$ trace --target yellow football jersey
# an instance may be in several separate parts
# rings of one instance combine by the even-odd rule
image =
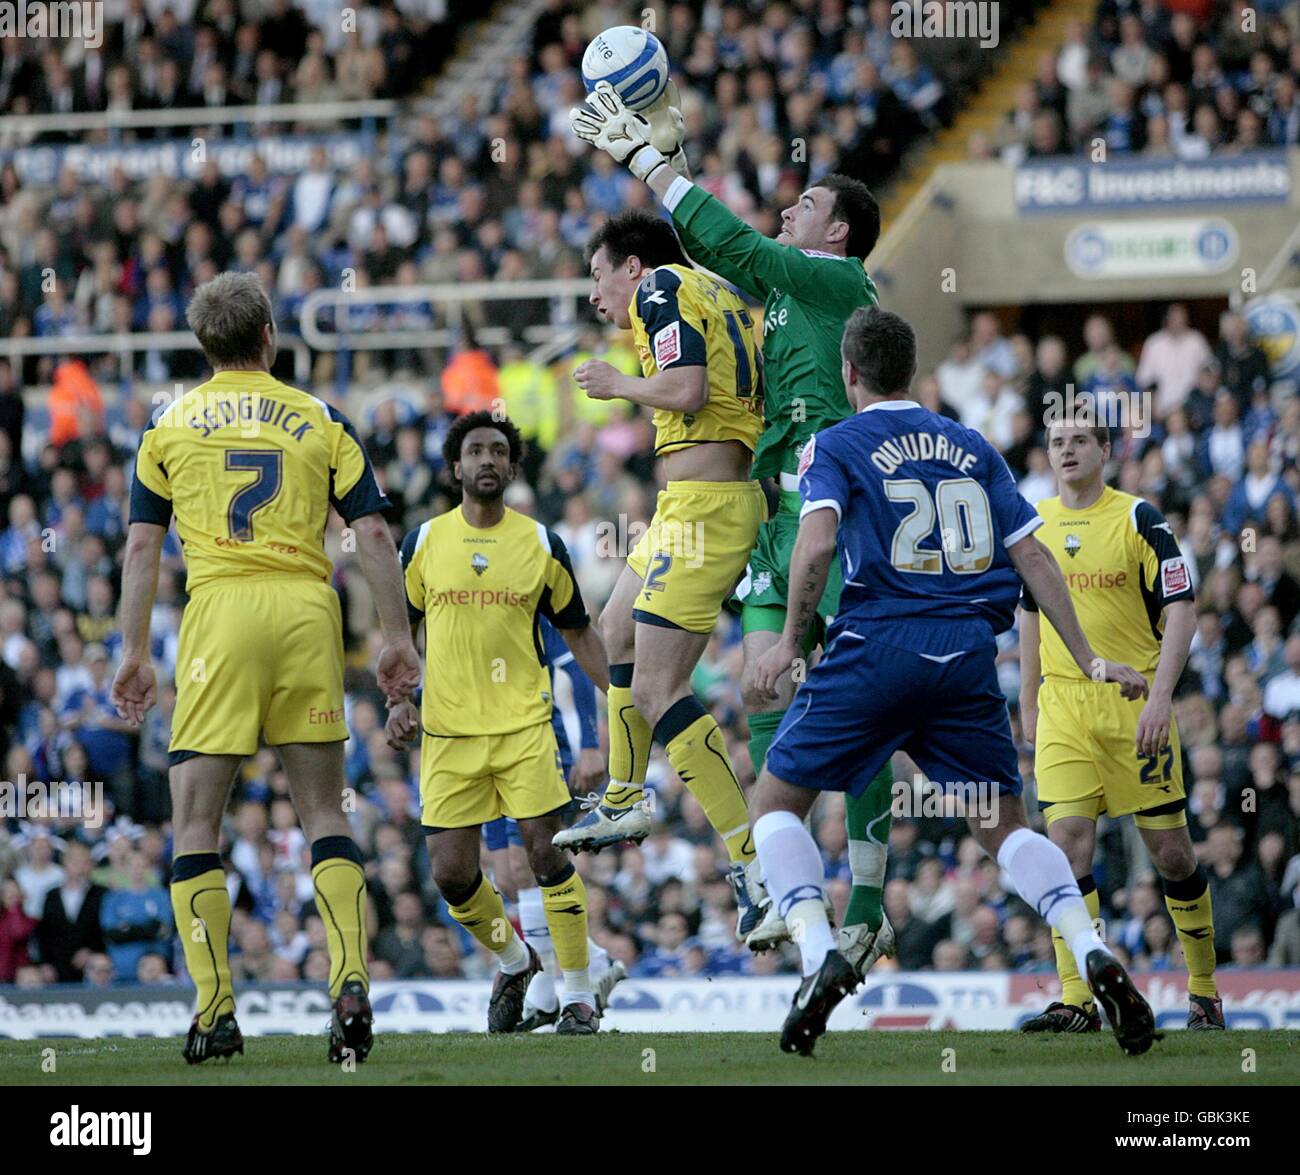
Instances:
[[[223,371],[171,404],[142,435],[132,484],[130,520],[167,526],[174,512],[187,563],[189,592],[216,579],[262,574],[297,574],[325,580],[332,570],[322,542],[331,504],[347,522],[388,508],[355,430],[342,414],[314,396],[284,384],[265,372]]]
[[[426,630],[426,660],[421,719],[426,733],[437,737],[509,734],[552,717],[550,681],[537,620],[539,613],[561,629],[580,629],[590,623],[563,542],[543,525],[507,507],[502,520],[491,528],[471,527],[459,506],[407,534],[400,549],[411,623],[423,618]]]
[[[1052,550],[1065,577],[1082,628],[1098,657],[1130,665],[1149,675],[1157,666],[1163,629],[1163,607],[1173,601],[1194,599],[1188,566],[1170,528],[1158,510],[1143,499],[1106,487],[1095,504],[1083,510],[1066,509],[1058,496],[1038,502],[1037,509],[1045,521],[1035,535]],[[1040,619],[1040,657],[1043,677],[1087,680],[1046,617]],[[1021,603],[1030,611],[1038,608],[1026,588]]]
[[[762,369],[750,314],[739,297],[710,276],[685,266],[673,264],[658,267],[641,282],[629,308],[635,346],[646,378],[673,366],[706,366],[710,398],[704,407],[692,414],[656,408],[652,417],[656,430],[656,455],[701,443],[738,440],[754,451],[762,430]]]

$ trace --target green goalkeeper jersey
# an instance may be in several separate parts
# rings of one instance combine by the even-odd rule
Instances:
[[[878,305],[876,287],[859,260],[780,244],[750,227],[707,192],[692,184],[670,209],[683,246],[693,260],[765,303],[763,339],[764,428],[755,457],[753,477],[775,477],[780,481],[782,508],[798,510],[797,473],[800,454],[810,436],[852,414],[841,375],[841,341],[845,322],[857,307]]]

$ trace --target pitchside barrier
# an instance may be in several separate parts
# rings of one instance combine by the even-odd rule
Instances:
[[[1011,1030],[1060,996],[1055,974],[893,972],[872,977],[830,1017],[831,1030]],[[126,985],[100,989],[64,984],[34,991],[0,986],[0,1039],[75,1039],[184,1036],[193,1015],[192,990],[180,985]],[[789,1007],[795,980],[791,976],[758,978],[726,977],[628,979],[617,987],[602,1026],[623,1031],[778,1031]],[[371,990],[377,1032],[482,1032],[491,985],[487,981],[378,981]],[[1300,1028],[1300,968],[1225,968],[1216,973],[1230,1029]],[[322,988],[303,984],[245,986],[237,990],[239,1026],[246,1036],[323,1033],[332,1007]],[[1183,1028],[1187,1013],[1186,981],[1180,972],[1149,972],[1133,976],[1156,1012],[1157,1026],[1163,1030]]]

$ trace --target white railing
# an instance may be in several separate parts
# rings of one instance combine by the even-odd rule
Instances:
[[[324,103],[294,103],[214,107],[186,107],[158,110],[105,111],[74,114],[17,115],[0,118],[0,144],[48,133],[270,123],[325,122],[372,118],[390,118],[402,112],[401,104],[394,100],[359,100]]]
[[[11,358],[47,355],[63,357],[81,357],[108,354],[128,354],[152,351],[202,350],[196,337],[187,331],[92,334],[38,338],[12,338],[0,340],[0,356]],[[311,353],[306,343],[301,339],[280,334],[277,339],[280,349],[293,352],[295,379],[301,383],[309,381],[311,373]]]
[[[589,279],[549,279],[510,282],[443,283],[423,285],[366,287],[360,290],[320,289],[307,296],[299,310],[299,328],[303,340],[314,349],[325,351],[370,351],[451,347],[464,333],[455,325],[463,321],[464,303],[539,298],[559,300],[551,324],[525,328],[521,333],[526,342],[543,344],[573,332],[577,322],[577,299],[586,299],[592,290]],[[426,302],[431,308],[447,312],[453,326],[418,330],[348,330],[348,310]],[[481,327],[474,330],[476,341],[490,346],[508,342],[513,334],[507,327]],[[321,309],[335,310],[335,330],[323,330],[317,320]]]

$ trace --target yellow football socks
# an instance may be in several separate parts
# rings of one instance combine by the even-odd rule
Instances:
[[[367,894],[361,852],[350,836],[321,837],[312,844],[312,874],[317,910],[324,923],[329,957],[331,961],[329,991],[331,999],[337,999],[345,983],[355,980],[369,988],[368,949],[365,921]]]
[[[197,1013],[201,1032],[211,1030],[218,1016],[236,1011],[229,964],[228,945],[231,917],[231,905],[226,885],[226,876],[216,851],[179,854],[174,860],[170,892],[177,931],[181,941],[188,971],[197,989]]]
[[[692,694],[671,705],[654,729],[654,738],[664,746],[669,759],[682,780],[702,806],[713,828],[723,840],[731,863],[749,863],[755,856],[745,797],[730,763],[723,735],[715,720]]]
[[[527,968],[529,957],[526,946],[507,916],[501,894],[480,871],[467,897],[446,895],[451,916],[491,953],[497,956],[502,969],[514,974]]]
[[[546,921],[558,966],[563,976],[565,993],[569,995],[590,995],[588,939],[587,897],[584,883],[571,861],[558,874],[537,880],[542,895]]]
[[[632,702],[631,686],[633,666],[630,662],[610,666],[610,687],[607,693],[607,720],[609,735],[609,780],[602,803],[613,810],[625,810],[644,797],[644,785],[652,739],[650,727]]]
[[[1218,993],[1214,976],[1216,959],[1211,895],[1204,870],[1199,866],[1191,876],[1180,881],[1164,880],[1165,902],[1182,945],[1188,971],[1188,990],[1190,995],[1216,997]]]

